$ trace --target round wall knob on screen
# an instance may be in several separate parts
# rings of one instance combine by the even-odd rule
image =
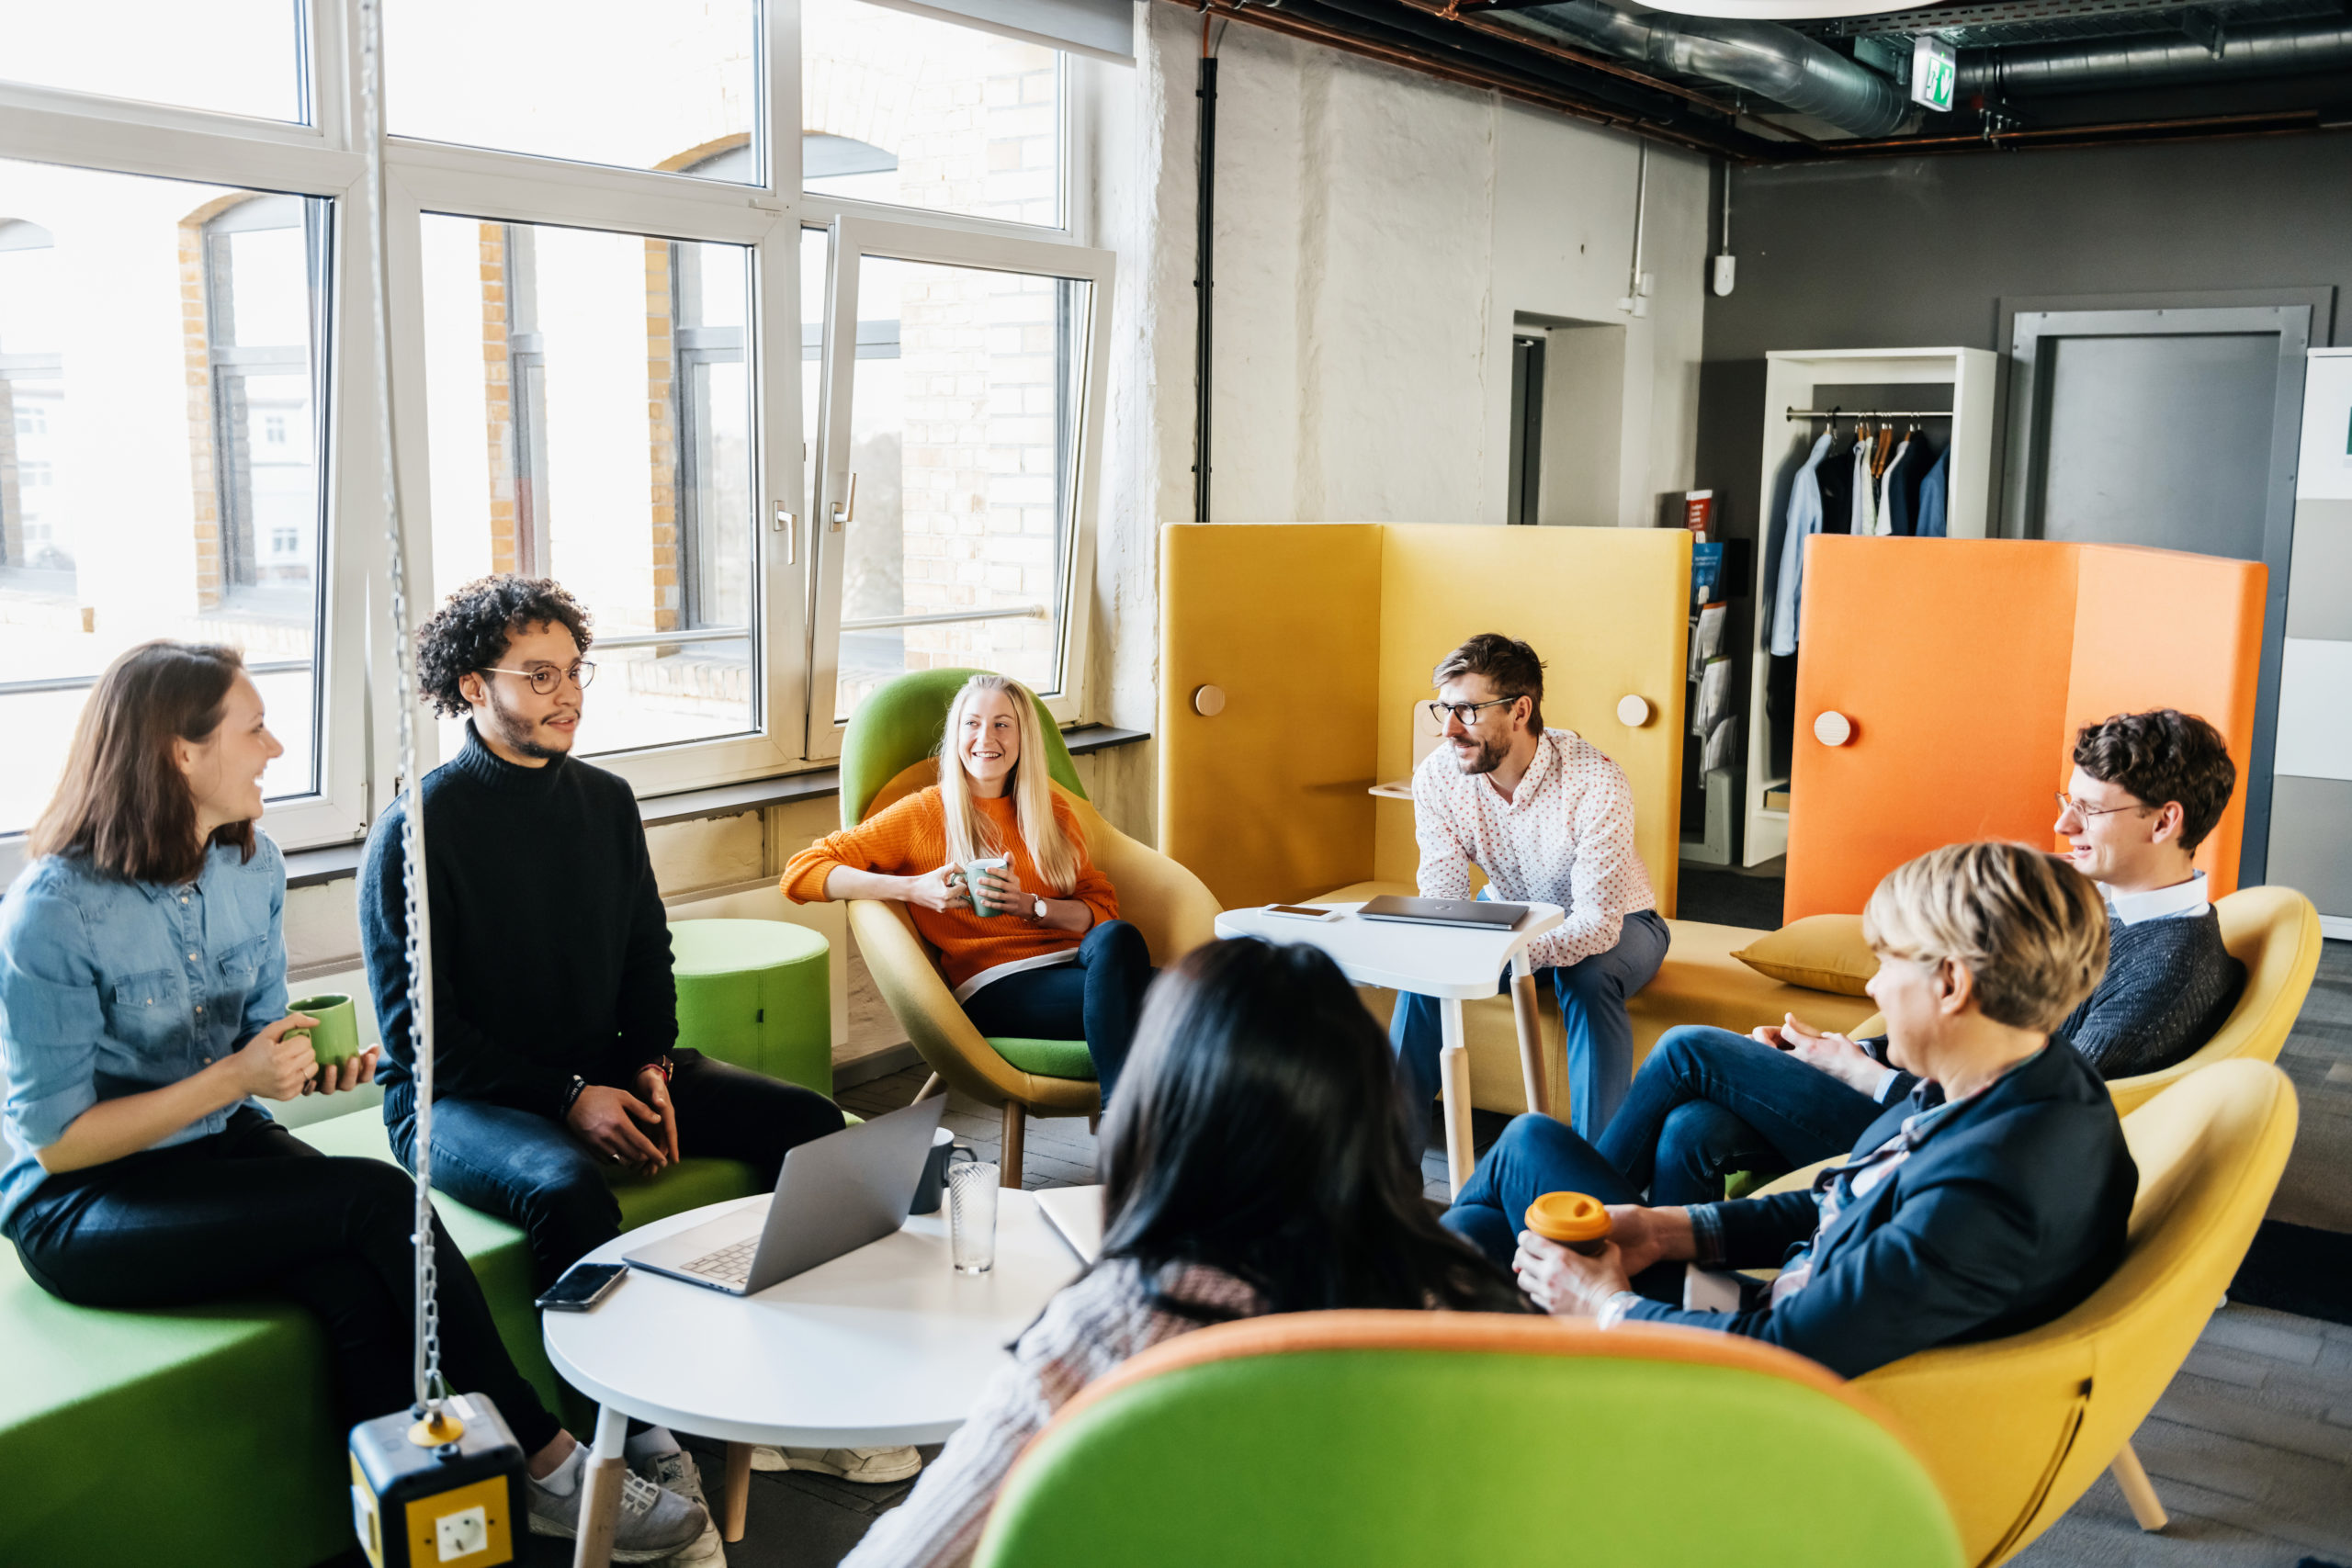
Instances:
[[[1629,728],[1638,728],[1647,724],[1652,715],[1652,706],[1645,698],[1635,694],[1628,694],[1622,697],[1616,706],[1616,714],[1621,723]]]
[[[1854,730],[1852,723],[1843,715],[1833,710],[1824,710],[1814,721],[1813,729],[1815,739],[1824,745],[1833,747],[1845,745],[1851,739]]]
[[[1204,684],[1196,688],[1193,695],[1193,705],[1196,712],[1203,716],[1215,717],[1224,711],[1227,697],[1222,688],[1214,684]]]

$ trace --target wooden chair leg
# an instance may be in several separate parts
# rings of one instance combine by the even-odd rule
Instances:
[[[927,1077],[915,1098],[915,1102],[923,1101],[944,1091],[943,1080],[937,1073],[932,1073]]]
[[[730,1442],[726,1445],[724,1491],[721,1524],[722,1540],[729,1543],[741,1541],[745,1532],[752,1444]]]
[[[2168,1517],[2143,1466],[2128,1441],[2119,1452],[2112,1463],[2111,1470],[2131,1507],[2136,1521],[2143,1531],[2155,1532],[2166,1529]]]
[[[1003,1106],[1001,1165],[1001,1187],[1018,1189],[1022,1186],[1025,1115],[1024,1109],[1019,1102],[1008,1100]]]

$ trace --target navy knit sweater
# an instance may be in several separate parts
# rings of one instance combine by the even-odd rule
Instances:
[[[2175,1065],[2205,1044],[2221,1027],[2238,998],[2245,981],[2245,967],[2224,949],[2217,914],[2209,908],[2202,915],[2152,919],[2130,925],[2110,920],[2110,953],[2104,976],[2093,993],[2058,1029],[2105,1079],[2142,1075]]]
[[[2128,926],[2109,917],[2109,957],[2100,983],[2052,1033],[2068,1041],[2103,1079],[2156,1072],[2186,1058],[2212,1039],[2234,1006],[2245,982],[2245,967],[2224,948],[2217,915],[2209,908],[2202,915],[2156,918]],[[1880,1104],[1893,1104],[1909,1095],[1919,1081],[1908,1073],[1899,1073],[1879,1091]],[[1858,1042],[1873,1059],[1885,1062],[1885,1037]]]
[[[628,1087],[638,1069],[672,1048],[676,1037],[674,975],[668,925],[649,858],[642,821],[628,785],[615,774],[566,756],[534,770],[507,763],[484,747],[469,721],[463,750],[424,779],[434,954],[436,1094],[500,1104],[560,1119],[574,1074],[593,1083]],[[380,816],[365,848],[358,904],[368,973],[385,1044],[385,1120],[394,1126],[413,1112],[401,799]]]

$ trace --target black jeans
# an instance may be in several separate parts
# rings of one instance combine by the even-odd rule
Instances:
[[[381,1160],[325,1156],[248,1106],[217,1134],[50,1178],[13,1213],[6,1230],[28,1275],[51,1294],[82,1306],[132,1309],[194,1304],[266,1290],[290,1296],[319,1318],[328,1334],[340,1414],[346,1426],[406,1409],[413,1400],[413,1182]],[[560,1427],[505,1352],[471,1269],[435,1220],[443,1368],[453,1390],[488,1393],[528,1455],[548,1445]]]
[[[1886,1109],[1875,1100],[1789,1054],[1727,1030],[1683,1025],[1667,1032],[1634,1077],[1630,1093],[1597,1143],[1599,1152],[1657,1207],[1720,1201],[1725,1174],[1743,1169],[1774,1175],[1848,1152]]]
[[[482,1101],[435,1097],[433,1179],[436,1190],[524,1227],[533,1254],[537,1288],[544,1290],[578,1258],[620,1235],[620,1204],[605,1180],[606,1163],[563,1123],[540,1114]],[[670,1093],[677,1118],[681,1157],[725,1156],[751,1164],[757,1187],[772,1190],[787,1150],[845,1125],[838,1106],[812,1090],[710,1059],[695,1050],[675,1051]],[[387,1104],[394,1155],[413,1168],[414,1149],[413,1100],[405,1095]]]
[[[964,1002],[966,1015],[983,1036],[1067,1040],[1084,1038],[1095,1069],[1102,1104],[1107,1109],[1116,1079],[1131,1049],[1146,990],[1156,975],[1145,940],[1136,927],[1122,919],[1096,924],[1081,942],[1075,963],[1012,974],[988,984]]]

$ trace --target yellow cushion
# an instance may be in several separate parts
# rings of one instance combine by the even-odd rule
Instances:
[[[1853,997],[1867,996],[1866,982],[1876,974],[1879,959],[1863,939],[1860,915],[1823,914],[1804,918],[1751,942],[1731,955],[1758,973],[1800,987]]]

